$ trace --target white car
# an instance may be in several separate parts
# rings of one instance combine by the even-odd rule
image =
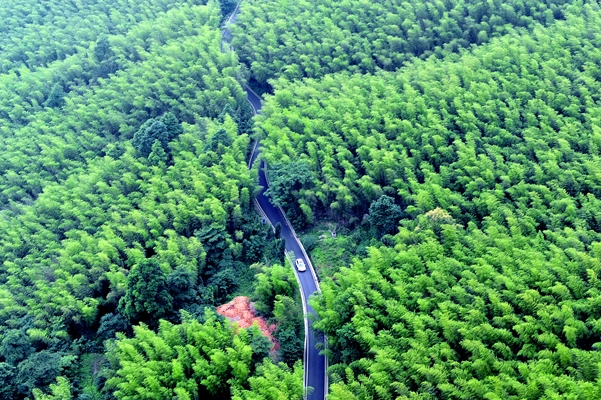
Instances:
[[[297,258],[295,262],[297,268],[299,272],[303,272],[306,271],[306,266],[304,262],[301,258]]]

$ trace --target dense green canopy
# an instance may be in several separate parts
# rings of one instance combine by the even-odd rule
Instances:
[[[570,3],[564,0],[494,0],[490,1],[472,0],[297,0],[249,0],[242,3],[242,12],[236,24],[233,43],[241,59],[250,69],[253,79],[263,86],[270,79],[281,76],[291,80],[304,77],[319,78],[328,73],[343,71],[358,72],[373,72],[378,69],[395,70],[415,56],[425,58],[433,54],[439,55],[475,44],[486,43],[489,38],[505,34],[511,30],[511,26],[532,28],[537,23],[550,24],[563,18]]]
[[[227,399],[232,391],[236,394],[233,399],[247,399],[266,400],[274,398],[301,400],[303,392],[302,381],[302,369],[299,362],[293,370],[283,365],[278,367],[269,361],[256,365],[252,361],[256,350],[253,346],[253,337],[262,335],[257,327],[246,330],[218,321],[215,315],[209,312],[205,316],[206,321],[202,323],[185,314],[181,324],[173,325],[163,320],[157,334],[144,326],[134,328],[134,337],[128,339],[121,335],[110,355],[116,371],[114,376],[108,380],[107,387],[114,390],[114,395],[118,400],[168,399],[175,398],[185,400],[208,398]],[[275,391],[278,397],[273,397]]]
[[[368,211],[369,205],[383,194],[395,197],[407,218],[441,207],[462,223],[481,220],[503,205],[521,212],[536,230],[561,230],[565,228],[598,232],[600,228],[597,210],[601,188],[598,183],[601,137],[599,126],[601,75],[598,61],[601,57],[601,18],[598,10],[584,6],[582,16],[572,16],[550,28],[537,27],[532,34],[511,34],[461,55],[450,55],[444,60],[419,61],[396,73],[381,73],[373,75],[330,75],[320,79],[292,83],[277,80],[275,94],[268,97],[263,113],[258,122],[266,159],[273,165],[306,163],[312,171],[313,179],[294,192],[296,202],[311,224],[316,216],[334,218],[353,223]]]
[[[562,399],[600,399],[601,269],[601,10],[598,0],[403,0],[245,0],[231,36],[234,50],[220,44],[223,24],[236,5],[236,0],[10,0],[0,3],[0,398],[8,400],[98,400],[153,399],[296,400],[302,399],[304,326],[299,289],[291,265],[284,259],[282,229],[262,223],[254,209],[259,171],[247,167],[251,138],[260,139],[271,185],[266,194],[285,210],[317,262],[324,293],[310,300],[317,314],[314,326],[327,334],[331,400],[362,399]],[[256,328],[239,329],[210,310],[238,295],[249,295],[258,314],[274,325],[275,348]],[[255,123],[243,88],[248,83],[263,91],[272,91]]]
[[[394,238],[394,247],[371,248],[367,257],[338,272],[322,286],[323,296],[312,303],[321,319],[314,325],[328,334],[332,386],[329,398],[336,400],[361,399],[595,399],[601,396],[599,376],[601,322],[600,243],[585,246],[574,233],[559,246],[548,239],[546,232],[530,235],[523,230],[519,216],[505,209],[503,215],[508,228],[489,218],[482,230],[471,222],[465,229],[450,221],[442,222],[434,215],[428,213],[406,224]]]
[[[0,397],[8,400],[50,396],[113,399],[112,394],[104,385],[114,366],[106,364],[104,341],[111,342],[118,331],[131,336],[133,324],[143,323],[155,329],[161,318],[177,324],[182,308],[195,318],[203,318],[205,308],[221,304],[242,286],[251,295],[255,272],[248,267],[255,262],[281,262],[284,257],[272,231],[256,216],[251,199],[256,191],[257,172],[247,168],[249,110],[241,84],[245,81],[233,53],[220,53],[220,4],[169,3],[163,12],[155,12],[153,2],[137,2],[140,20],[130,19],[122,31],[114,29],[92,44],[83,34],[71,55],[0,75],[1,110],[0,243]],[[120,9],[104,4],[106,13],[117,19]],[[228,146],[207,147],[217,136]],[[290,387],[299,384],[298,373],[287,379]],[[251,362],[260,363],[266,354],[258,352]],[[288,367],[282,367],[282,375],[290,374]]]
[[[372,244],[367,253],[328,277],[313,305],[319,316],[315,326],[329,336],[331,399],[599,399],[599,306],[600,177],[601,113],[601,13],[598,5],[591,3],[565,13],[566,19],[545,27],[533,24],[532,31],[516,30],[459,54],[447,53],[443,59],[416,60],[395,72],[364,74],[341,73],[293,82],[282,78],[273,81],[275,92],[268,99],[256,127],[275,181],[300,164],[307,167],[311,175],[286,194],[282,203],[292,216],[302,214],[300,226],[310,226],[326,218],[368,237]]]
[[[166,11],[186,5],[195,5],[206,4],[206,1],[194,0],[147,0],[137,1],[132,10],[132,2],[124,0],[98,1],[20,0],[5,0],[0,9],[0,47],[3,51],[0,55],[0,74],[25,67],[33,70],[58,60],[62,60],[75,53],[84,46],[88,46],[104,34],[123,34],[140,22],[153,20]]]
[[[198,116],[217,117],[227,104],[244,118],[248,117],[249,110],[244,93],[237,81],[241,74],[233,53],[220,53],[219,8],[214,4],[210,6],[195,6],[185,5],[160,15],[157,20],[144,22],[132,28],[127,34],[109,36],[109,42],[113,48],[115,68],[101,77],[97,75],[98,64],[89,52],[83,50],[64,60],[53,63],[46,68],[0,75],[0,115],[7,123],[0,124],[0,151],[3,155],[0,165],[0,208],[6,208],[10,201],[30,201],[36,198],[48,182],[62,181],[75,170],[83,168],[90,159],[105,154],[107,144],[116,140],[130,139],[141,124],[147,120],[171,111],[181,121],[196,123]],[[44,105],[51,93],[55,81],[67,92],[61,100],[62,107],[50,107],[54,102]]]

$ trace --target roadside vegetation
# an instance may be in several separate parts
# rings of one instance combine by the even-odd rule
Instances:
[[[30,23],[39,23],[49,32],[70,39],[64,45],[43,34],[39,43],[23,44],[54,52],[54,57],[18,58],[23,64],[10,64],[10,53],[3,52],[5,71],[0,77],[3,93],[0,108],[3,159],[0,165],[0,398],[5,399],[125,399],[155,397],[197,398],[199,392],[219,398],[247,399],[273,392],[289,398],[302,397],[302,367],[293,340],[284,353],[271,355],[291,365],[273,363],[259,331],[238,329],[210,311],[242,290],[252,295],[257,281],[252,265],[259,262],[269,265],[283,263],[282,243],[254,212],[252,199],[256,192],[257,171],[246,168],[250,141],[250,111],[241,85],[245,79],[234,53],[220,51],[220,23],[223,9],[233,4],[146,1],[136,5],[140,12],[132,19],[122,14],[132,3],[80,5],[74,9],[44,2],[31,7],[47,14],[25,18],[22,28],[8,20],[14,42],[29,37]],[[103,34],[73,35],[78,26],[59,22],[66,18],[80,19]],[[202,343],[202,353],[180,354],[178,347]],[[294,327],[303,319],[295,313],[287,318]],[[112,28],[101,20],[104,16],[120,23]],[[223,340],[199,340],[209,332]],[[287,295],[293,298],[299,291],[294,286]],[[184,331],[188,337],[175,341]]]
[[[252,81],[262,88],[268,88],[270,79],[283,77],[290,81],[303,78],[320,78],[329,73],[345,71],[353,73],[372,73],[378,70],[396,70],[415,57],[424,59],[432,55],[441,56],[472,46],[486,43],[492,38],[507,34],[515,27],[532,29],[539,24],[548,25],[564,19],[567,11],[577,14],[579,6],[563,0],[525,0],[495,1],[449,0],[445,1],[399,0],[301,0],[297,1],[279,0],[250,0],[243,3],[242,10],[234,31],[234,46],[241,59],[250,69]],[[597,5],[596,1],[589,1],[590,5]]]
[[[563,20],[516,29],[506,26],[506,33],[479,46],[422,60],[415,59],[397,71],[345,72],[292,81],[283,76],[270,81],[274,89],[256,123],[270,169],[274,202],[282,205],[298,228],[308,229],[307,239],[322,277],[322,294],[311,302],[319,317],[314,326],[329,335],[331,399],[509,399],[569,398],[590,400],[599,397],[597,366],[599,324],[597,276],[601,272],[598,257],[601,227],[599,220],[599,149],[601,14],[598,4],[588,3],[566,10]],[[335,239],[322,229],[324,220],[343,228]]]
[[[271,184],[268,193],[273,203],[283,207],[318,269],[322,293],[309,300],[316,313],[314,327],[328,336],[330,400],[539,399],[593,400],[601,398],[599,375],[601,219],[601,7],[597,0],[424,1],[410,0],[244,0],[232,37],[233,52],[220,46],[222,24],[237,3],[233,0],[184,0],[100,1],[12,0],[0,4],[0,372],[0,398],[8,400],[120,400],[147,399],[300,400],[303,395],[303,310],[293,269],[284,258],[282,237],[254,211],[259,171],[246,167],[252,141],[260,138]],[[257,313],[276,326],[277,352],[257,327],[242,329],[214,311],[237,295],[249,296]],[[266,93],[262,114],[254,119],[243,88],[248,83]]]

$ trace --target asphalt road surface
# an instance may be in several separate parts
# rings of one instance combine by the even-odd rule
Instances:
[[[307,315],[315,314],[308,302],[309,297],[318,290],[311,270],[311,266],[304,254],[299,243],[281,209],[273,205],[264,193],[268,186],[264,168],[259,168],[259,183],[261,191],[256,200],[272,225],[281,224],[282,228],[281,235],[286,241],[285,249],[288,253],[293,252],[295,258],[302,258],[308,269],[304,272],[296,272],[303,294],[302,298]],[[307,400],[325,400],[326,388],[326,363],[325,356],[319,354],[318,346],[323,348],[325,344],[324,337],[320,334],[316,334],[311,327],[312,322],[306,318],[306,337],[304,361],[305,369],[305,386],[312,388]],[[255,150],[250,161],[254,164],[258,157],[260,152]],[[261,103],[252,105],[259,111]],[[249,91],[253,97],[257,96]],[[253,102],[250,96],[249,101]]]
[[[309,388],[308,400],[322,400],[326,398],[327,390],[326,368],[327,368],[325,356],[319,354],[325,343],[324,337],[320,334],[314,334],[311,323],[307,316],[315,313],[308,303],[310,296],[318,290],[314,272],[312,266],[302,250],[300,243],[280,208],[273,205],[264,193],[268,186],[263,165],[259,169],[259,183],[261,191],[257,198],[257,202],[265,215],[274,227],[279,222],[282,227],[281,236],[286,240],[286,253],[293,253],[295,258],[302,258],[308,269],[304,272],[296,272],[301,288],[304,309],[306,313],[305,319],[306,335],[304,359],[305,374],[304,372],[305,386]],[[254,109],[255,115],[261,111],[261,99],[250,88],[245,88],[248,100]],[[222,37],[228,44],[232,36],[226,27],[237,19],[239,2],[236,9],[228,21],[222,33]],[[263,163],[260,159],[260,142],[255,147],[251,157],[250,166],[258,160]]]

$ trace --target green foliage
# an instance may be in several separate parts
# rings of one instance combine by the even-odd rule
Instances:
[[[169,2],[173,9],[155,16],[148,8],[148,20],[128,26],[129,30],[108,36],[114,56],[109,60],[116,69],[104,78],[97,78],[97,64],[93,57],[92,48],[81,47],[75,54],[46,66],[0,76],[0,149],[3,155],[0,165],[0,209],[7,209],[10,201],[29,203],[37,197],[49,183],[63,182],[75,171],[85,169],[88,162],[95,157],[104,155],[115,142],[132,138],[138,128],[150,118],[157,118],[170,110],[181,122],[194,123],[201,117],[217,117],[227,103],[241,110],[247,107],[244,91],[237,81],[240,70],[233,55],[220,53],[219,6],[212,2],[207,6]],[[56,84],[62,85],[65,94],[63,107],[44,107],[43,103],[47,100]],[[147,0],[138,5],[143,11]],[[148,142],[148,153],[155,140]]]
[[[295,207],[307,210],[320,219],[334,219],[349,225],[357,224],[368,211],[368,206],[384,194],[393,198],[409,218],[441,207],[459,223],[479,222],[496,213],[495,220],[501,218],[500,206],[504,206],[532,219],[532,230],[560,230],[566,227],[598,232],[599,224],[594,214],[601,188],[589,177],[597,173],[599,131],[597,127],[599,72],[589,61],[599,57],[599,12],[585,5],[580,16],[573,16],[546,29],[539,27],[531,34],[510,34],[458,56],[452,55],[444,60],[417,61],[396,73],[381,73],[374,75],[330,75],[319,81],[313,80],[291,83],[280,80],[257,122],[258,128],[266,136],[262,143],[268,164],[307,164],[313,177],[305,189],[292,194]]]
[[[291,266],[284,267],[278,264],[267,266],[259,264],[253,266],[260,271],[256,276],[257,281],[253,295],[254,307],[258,313],[271,319],[278,327],[273,337],[280,343],[279,359],[291,366],[303,357],[304,339],[304,327],[302,305],[300,301],[300,294],[298,285]]]
[[[231,145],[232,141],[225,129],[220,129],[214,133],[210,138],[205,148],[206,151],[212,151],[222,155],[226,148]]]
[[[231,265],[232,263],[228,260],[221,264],[219,270],[212,276],[208,283],[207,289],[208,295],[206,300],[215,304],[220,304],[226,302],[229,295],[235,291],[238,285],[238,280],[234,269]]]
[[[193,272],[183,267],[177,267],[172,273],[168,275],[166,281],[169,293],[172,299],[173,308],[177,310],[182,309],[191,304],[196,300],[195,288],[197,283],[197,278]]]
[[[54,62],[61,61],[76,53],[81,47],[88,48],[95,44],[94,53],[101,57],[106,54],[106,43],[107,35],[123,34],[137,24],[147,20],[153,20],[166,11],[187,5],[198,5],[206,2],[179,0],[142,0],[138,2],[135,11],[131,9],[131,3],[124,0],[114,0],[109,3],[101,2],[67,3],[55,0],[31,0],[23,1],[10,0],[3,2],[0,11],[0,47],[4,50],[0,58],[0,74],[30,68],[43,67]]]
[[[303,246],[307,252],[311,252],[317,245],[319,240],[317,236],[314,234],[305,234],[301,239]]]
[[[104,35],[97,40],[94,49],[94,57],[96,62],[100,63],[107,60],[112,57],[114,53],[111,48],[111,45],[109,41],[108,36]]]
[[[160,166],[164,167],[168,159],[168,156],[164,149],[164,147],[158,139],[154,141],[154,142],[151,148],[150,154],[148,156],[148,160],[151,165]]]
[[[275,205],[282,207],[291,218],[291,222],[295,225],[301,227],[312,222],[312,215],[311,211],[299,205],[295,200],[301,190],[305,189],[314,180],[311,171],[305,162],[298,162],[294,161],[286,164],[275,163],[270,165],[269,170],[269,187],[265,193]]]
[[[94,58],[97,64],[96,70],[94,74],[94,79],[103,78],[107,78],[111,74],[116,72],[119,68],[114,52],[112,49],[108,36],[104,35],[98,39],[94,48]]]
[[[292,162],[284,165],[276,163],[269,168],[270,184],[267,194],[271,197],[275,205],[286,207],[290,205],[292,199],[293,201],[292,192],[296,192],[312,180],[311,172],[306,163],[300,162]]]
[[[184,313],[182,324],[175,325],[162,320],[157,334],[142,325],[134,328],[135,334],[132,338],[120,337],[111,351],[111,357],[116,371],[114,376],[109,379],[107,385],[117,399],[176,398],[182,399],[205,398],[229,398],[230,390],[241,394],[248,388],[249,380],[253,383],[253,349],[251,345],[251,334],[246,330],[233,327],[228,323],[220,322],[215,314],[208,311],[203,324]],[[286,382],[282,387],[295,392],[302,384],[302,375],[284,368],[277,368],[279,372],[274,371],[270,362],[266,360],[256,377],[259,382],[264,379],[266,373],[272,377],[274,373]]]
[[[269,225],[264,223],[258,218],[246,226],[246,230],[250,232],[250,237],[243,242],[242,254],[246,262],[251,263],[261,262],[267,265],[275,264],[280,264],[284,262],[285,239],[281,238],[277,238],[274,232]]]
[[[29,394],[35,388],[45,387],[51,384],[61,373],[68,357],[63,354],[45,350],[36,353],[18,364],[17,373],[15,380],[15,385],[17,393],[22,396]]]
[[[333,238],[331,234],[332,224],[320,224],[313,228],[307,236],[314,236],[316,239],[314,246],[310,253],[313,265],[319,278],[323,278],[331,276],[341,268],[350,265],[355,256],[366,256],[365,248],[375,241],[373,230],[369,229],[368,224],[363,224],[351,231],[343,227],[338,228],[336,236]],[[308,251],[304,238],[302,238],[306,250]]]
[[[413,222],[406,222],[394,240],[394,247],[369,248],[369,256],[343,269],[322,286],[323,295],[312,303],[320,318],[314,325],[328,334],[332,366],[332,398],[403,398],[429,399],[434,397],[463,399],[486,398],[523,399],[566,397],[584,399],[596,398],[600,395],[597,368],[599,362],[597,325],[601,315],[597,303],[599,295],[597,277],[601,265],[594,253],[572,247],[561,248],[537,235],[527,236],[517,229],[518,221],[508,212],[509,229],[492,221],[482,231],[472,224],[465,230],[455,224],[434,222],[425,214]]]
[[[0,394],[1,398],[9,400],[13,399],[16,391],[15,383],[16,372],[16,368],[10,364],[6,362],[0,362]]]
[[[289,266],[285,267],[278,264],[267,266],[259,264],[254,266],[261,271],[256,275],[257,283],[254,292],[253,298],[255,309],[261,314],[267,316],[271,316],[274,310],[276,299],[279,295],[293,298],[298,291],[298,285],[293,271]]]
[[[307,164],[312,179],[288,197],[288,210],[308,210],[307,215],[357,227],[365,215],[379,235],[395,232],[400,220],[400,233],[373,241],[369,251],[338,271],[322,285],[322,294],[311,303],[319,316],[314,326],[329,336],[331,399],[528,399],[551,398],[593,399],[600,397],[598,374],[598,291],[600,225],[598,219],[601,191],[597,181],[599,158],[599,71],[601,14],[595,2],[557,7],[539,2],[541,13],[518,11],[518,4],[490,3],[489,22],[501,23],[499,31],[456,31],[473,35],[467,43],[488,43],[457,54],[451,33],[446,51],[433,50],[445,59],[414,60],[395,72],[377,71],[368,64],[382,61],[369,47],[366,66],[349,69],[373,74],[343,73],[323,76],[333,58],[308,56],[331,52],[317,33],[315,39],[298,34],[318,24],[292,25],[279,15],[272,1],[250,6],[241,23],[269,32],[260,39],[249,34],[237,44],[253,43],[242,51],[258,82],[280,75],[257,123],[268,165]],[[346,1],[334,6],[312,7],[305,21],[336,8],[349,7]],[[281,2],[281,10],[304,6]],[[321,30],[333,38],[329,20]],[[469,12],[456,15],[469,25]],[[514,31],[506,22],[529,28]],[[296,32],[294,38],[279,34],[283,30]],[[376,32],[365,25],[356,31]],[[550,23],[546,28],[529,18]],[[306,76],[321,78],[288,81]],[[367,6],[353,9],[366,14]]]
[[[14,365],[28,357],[34,349],[29,338],[24,331],[13,329],[4,332],[3,337],[0,343],[0,356],[8,363]]]
[[[248,102],[241,104],[235,111],[229,103],[225,105],[221,113],[219,114],[218,119],[221,122],[225,122],[226,116],[229,115],[238,126],[239,132],[251,132],[253,127],[252,118],[254,115],[251,107]]]
[[[34,400],[71,400],[72,398],[70,385],[67,379],[63,377],[57,377],[57,384],[51,384],[50,387],[51,394],[45,394],[39,389],[33,389]]]
[[[384,195],[370,205],[368,219],[371,225],[375,230],[378,237],[387,234],[395,233],[402,214],[400,207],[394,203],[394,199],[388,196]]]
[[[303,371],[302,364],[298,361],[292,369],[282,363],[275,365],[267,361],[259,367],[256,375],[249,378],[249,390],[234,388],[232,400],[279,400],[283,399],[292,400],[299,400],[303,399],[304,389],[302,384],[303,378]]]
[[[601,15],[597,1],[533,0],[488,1],[348,0],[245,0],[233,37],[237,54],[220,48],[220,24],[235,7],[236,1],[168,0],[124,1],[59,3],[55,0],[8,1],[0,5],[0,395],[6,400],[175,398],[298,399],[302,397],[303,314],[292,268],[282,267],[284,240],[256,217],[251,199],[257,192],[257,169],[248,170],[249,131],[261,138],[272,186],[267,192],[299,228],[327,219],[346,229],[338,238],[306,236],[325,268],[319,275],[333,274],[313,303],[319,317],[314,326],[328,334],[332,399],[478,399],[599,398],[599,287],[601,226],[599,195]],[[260,263],[253,295],[258,311],[276,324],[280,365],[264,360],[271,345],[258,329],[238,330],[206,310],[253,286],[251,263]],[[274,86],[254,131],[244,89],[249,74],[262,90]]]
[[[28,378],[38,375],[28,357],[27,339],[35,349],[33,356],[42,350],[58,355],[53,360],[60,367],[65,348],[78,357],[84,351],[100,352],[102,341],[114,338],[116,332],[130,333],[132,323],[140,320],[155,324],[161,313],[177,322],[177,314],[170,312],[166,293],[171,296],[174,311],[188,309],[195,314],[201,314],[204,307],[227,299],[245,275],[248,263],[270,255],[269,262],[279,259],[283,252],[269,227],[261,223],[251,207],[248,194],[254,191],[256,171],[248,171],[245,156],[250,142],[246,135],[236,136],[237,126],[226,126],[234,139],[217,164],[210,164],[198,128],[186,125],[186,131],[170,144],[172,165],[167,168],[155,168],[139,158],[130,143],[122,143],[121,154],[117,159],[106,157],[90,163],[89,169],[71,177],[65,184],[51,186],[30,206],[21,208],[20,216],[0,224],[4,234],[0,243],[3,268],[0,272],[4,283],[0,288],[3,306],[0,310],[0,336],[11,345],[3,352],[15,362],[4,369],[9,393],[22,400],[33,387],[43,388],[54,380],[63,370],[51,370],[45,379]],[[9,326],[27,326],[29,317],[36,327],[28,332],[29,338],[10,333]],[[123,311],[130,309],[127,320],[114,312],[123,297]],[[210,135],[222,127],[206,120],[205,128]],[[74,397],[84,389],[72,380]],[[256,256],[245,252],[251,243]],[[19,374],[15,367],[25,368],[29,372]],[[14,335],[23,346],[15,348]],[[140,266],[153,267],[146,272]]]
[[[345,71],[366,73],[381,69],[393,71],[415,56],[423,58],[485,42],[491,37],[502,35],[511,30],[511,26],[531,28],[538,23],[551,24],[556,20],[561,20],[570,3],[563,0],[520,0],[500,1],[452,0],[443,2],[431,0],[303,0],[296,1],[274,0],[249,0],[242,3],[242,12],[237,20],[233,44],[242,61],[248,66],[254,79],[264,86],[269,79],[280,77],[293,80],[305,77],[319,78],[329,73]],[[596,2],[586,2],[594,6]]]
[[[117,332],[129,333],[130,327],[129,321],[123,317],[120,313],[110,313],[101,317],[99,321],[99,327],[97,333],[97,338],[102,341],[110,339],[114,339]],[[176,305],[174,302],[174,308]]]
[[[149,258],[141,261],[132,268],[127,278],[127,286],[125,295],[120,302],[120,307],[124,316],[134,323],[143,322],[155,327],[159,320],[172,311],[172,298],[168,290],[166,276],[156,258]]]
[[[248,343],[248,335],[244,330],[237,335],[229,325],[218,321],[214,314],[208,314],[203,324],[185,315],[181,325],[173,325],[163,320],[157,334],[144,326],[134,327],[134,338],[120,337],[110,355],[114,359],[116,372],[107,384],[109,389],[114,390],[114,396],[118,399],[142,399],[150,397],[169,398],[176,396],[183,398],[192,398],[199,396],[223,397],[231,385],[241,384],[249,375],[252,351]],[[153,382],[149,386],[146,382]]]
[[[173,113],[167,111],[161,119],[167,131],[167,141],[171,141],[175,139],[184,132],[183,128],[182,126]]]
[[[140,153],[144,157],[148,158],[152,151],[155,151],[154,158],[161,157],[156,152],[160,148],[164,150],[168,142],[168,132],[164,123],[160,120],[149,119],[151,120],[146,121],[134,135],[132,140],[132,144]]]
[[[261,260],[270,263],[281,258],[281,244],[255,214],[251,200],[256,190],[257,172],[247,170],[249,109],[242,86],[245,76],[233,53],[220,53],[220,6],[217,2],[156,0],[60,3],[52,0],[1,3],[0,7],[0,153],[0,323],[0,398],[5,399],[46,398],[115,399],[109,391],[102,392],[106,377],[115,372],[103,366],[103,341],[110,347],[118,333],[133,335],[132,324],[142,321],[155,328],[161,315],[177,322],[181,308],[201,317],[204,308],[225,300],[248,274],[248,264]],[[266,353],[265,339],[251,332],[252,368]],[[204,148],[216,132],[225,132],[228,142],[217,145],[218,154],[206,154]]]
[[[277,329],[274,336],[280,345],[279,354],[281,361],[291,366],[303,358],[304,344],[304,321],[303,317],[302,306],[299,301],[287,296],[278,294],[275,299],[273,309],[274,318],[277,324]]]
[[[273,347],[273,344],[269,338],[264,335],[256,324],[251,327],[247,329],[250,336],[249,344],[252,350],[253,354],[252,359],[253,367],[251,370],[255,370],[257,366],[267,357],[269,356],[271,348]]]
[[[66,102],[64,101],[65,93],[61,83],[55,83],[46,101],[42,104],[46,107],[60,107]]]

